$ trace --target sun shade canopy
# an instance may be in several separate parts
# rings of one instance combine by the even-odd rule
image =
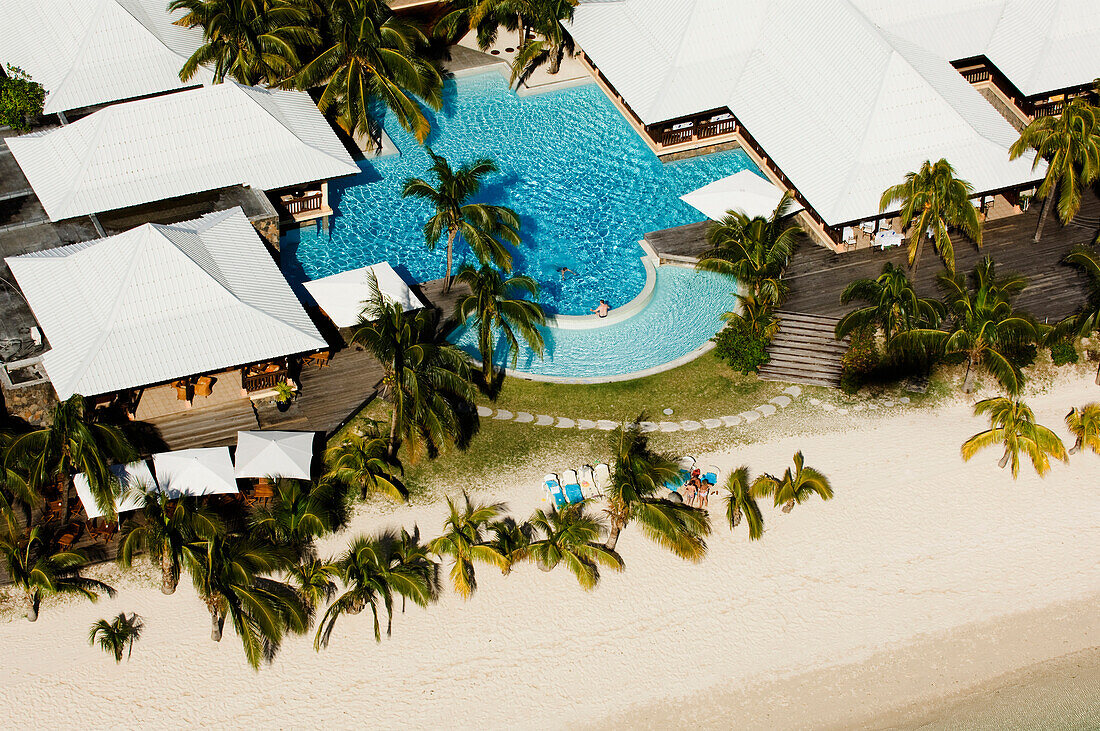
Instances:
[[[716,221],[724,219],[730,210],[741,212],[750,218],[761,217],[768,218],[775,212],[784,192],[760,176],[748,170],[744,170],[718,180],[682,196],[681,200],[695,208],[711,219]],[[802,208],[793,202],[789,212],[794,213]]]
[[[234,494],[239,492],[235,479],[233,466],[228,447],[213,447],[181,450],[154,454],[153,461],[159,490],[172,497],[183,495]]]
[[[140,490],[155,490],[157,485],[145,460],[122,465],[113,465],[109,467],[110,472],[119,482],[114,502],[116,512],[120,514],[138,509],[142,504]],[[78,472],[73,478],[75,487],[88,519],[101,517],[105,514],[100,510],[93,496],[86,475]]]
[[[306,480],[310,479],[314,453],[315,433],[290,431],[239,431],[235,459],[235,474],[237,478],[281,477]]]
[[[343,272],[303,283],[305,287],[319,307],[325,312],[337,327],[351,327],[358,323],[365,301],[370,295],[369,277],[373,273],[385,300],[399,304],[407,311],[425,307],[404,281],[388,263],[383,262],[369,266]]]

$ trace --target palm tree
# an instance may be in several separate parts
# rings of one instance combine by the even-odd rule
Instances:
[[[711,224],[706,235],[708,248],[701,256],[697,267],[703,270],[719,272],[735,277],[749,288],[749,293],[757,299],[777,305],[785,298],[788,287],[781,279],[796,246],[801,230],[791,217],[792,197],[786,192],[770,218],[759,216],[750,218],[742,212],[732,211],[721,221]]]
[[[918,264],[926,238],[930,239],[949,272],[954,273],[955,267],[954,247],[949,234],[949,227],[960,228],[980,249],[982,242],[981,223],[976,209],[970,201],[974,189],[969,183],[955,177],[955,170],[944,158],[937,162],[925,161],[918,171],[907,173],[904,183],[888,188],[881,196],[880,211],[884,212],[894,203],[901,202],[900,218],[909,233],[908,262],[911,269]]]
[[[1083,271],[1088,279],[1086,301],[1075,314],[1068,317],[1057,325],[1051,334],[1052,338],[1062,337],[1070,333],[1080,336],[1087,336],[1100,328],[1100,258],[1092,248],[1085,246],[1077,246],[1062,261]],[[1100,386],[1100,367],[1098,367],[1095,382]]]
[[[974,391],[974,372],[979,365],[994,376],[1010,394],[1019,393],[1024,379],[1020,367],[1006,355],[1011,347],[1038,341],[1043,329],[1027,313],[1014,311],[1011,303],[1019,292],[1026,287],[1027,280],[1018,274],[997,278],[993,260],[987,257],[976,265],[968,286],[967,279],[961,274],[940,273],[938,279],[950,317],[949,330],[922,327],[896,333],[891,345],[914,351],[925,349],[948,354],[960,354],[966,356],[967,368],[963,386],[964,394]]]
[[[1075,454],[1083,448],[1091,449],[1095,454],[1100,454],[1100,403],[1092,402],[1080,408],[1073,407],[1065,419],[1068,430],[1075,436],[1075,444],[1069,449],[1068,454]]]
[[[509,298],[511,292],[525,292],[537,297],[538,286],[534,279],[522,274],[503,279],[498,271],[487,264],[478,269],[466,264],[459,271],[456,280],[469,288],[470,294],[458,300],[455,311],[460,322],[464,324],[471,320],[478,333],[478,344],[485,383],[492,383],[494,352],[494,345],[499,332],[511,357],[511,367],[516,368],[519,352],[519,337],[523,338],[531,350],[541,357],[544,350],[544,339],[539,327],[546,323],[545,313],[539,303],[519,298]]]
[[[211,640],[220,641],[225,618],[229,617],[244,648],[246,659],[252,667],[257,669],[262,661],[271,662],[287,632],[304,633],[310,625],[310,608],[296,589],[289,584],[266,577],[268,573],[287,570],[294,565],[293,551],[237,534],[227,534],[185,544],[185,565],[191,574],[196,590],[211,613]]]
[[[861,300],[869,304],[846,314],[836,325],[835,335],[838,340],[856,330],[873,325],[881,328],[887,341],[896,333],[912,329],[917,326],[936,327],[946,311],[941,303],[933,299],[919,298],[904,270],[888,262],[884,266],[882,274],[874,279],[858,279],[851,282],[841,295],[841,304],[848,304],[854,300]]]
[[[768,300],[762,300],[751,294],[745,295],[734,293],[740,305],[740,311],[725,312],[721,315],[723,319],[735,327],[740,327],[746,332],[755,337],[765,339],[770,341],[779,328],[780,322],[774,315],[774,304]]]
[[[82,596],[94,602],[102,591],[113,597],[116,591],[103,582],[82,576],[79,571],[89,563],[83,553],[75,550],[55,550],[53,541],[46,540],[42,533],[43,527],[38,525],[30,527],[24,534],[11,511],[5,508],[2,517],[4,525],[0,535],[0,550],[10,583],[23,593],[28,622],[37,621],[40,602],[43,597],[60,594]]]
[[[1033,241],[1039,241],[1049,213],[1050,201],[1056,197],[1059,218],[1066,224],[1078,213],[1082,198],[1082,189],[1094,182],[1100,174],[1100,109],[1079,98],[1068,102],[1059,116],[1039,117],[1028,124],[1010,150],[1010,159],[1017,159],[1030,150],[1036,152],[1032,170],[1044,159],[1047,163],[1047,171],[1036,192],[1045,201]]]
[[[350,433],[339,443],[328,448],[325,454],[326,472],[327,477],[350,488],[358,489],[363,499],[369,494],[381,494],[396,502],[405,502],[408,498],[408,491],[396,477],[401,468],[387,451],[388,441],[381,436],[377,423],[372,422],[366,426],[363,434]]]
[[[748,527],[750,540],[757,540],[762,537],[763,529],[763,518],[759,507],[753,495],[750,484],[748,467],[742,466],[730,474],[726,483],[726,514],[731,530],[735,529],[744,517]]]
[[[354,540],[345,554],[336,562],[345,590],[328,608],[319,623],[314,645],[317,650],[328,645],[337,619],[344,614],[358,614],[369,605],[373,615],[376,641],[382,640],[378,612],[380,603],[387,616],[387,636],[392,628],[393,600],[394,592],[411,600],[419,606],[426,606],[438,596],[438,582],[434,563],[420,557],[406,564],[395,546],[401,542],[395,533],[386,533],[374,538],[362,536]]]
[[[507,562],[502,568],[502,573],[508,574],[514,565],[529,557],[529,549],[534,536],[534,530],[529,523],[519,524],[512,516],[507,516],[492,522],[486,527],[493,537],[486,543],[503,556]]]
[[[391,540],[390,552],[391,556],[391,562],[417,572],[426,580],[429,585],[432,601],[438,598],[440,589],[439,570],[439,563],[432,558],[430,548],[421,542],[419,529],[415,524],[412,533],[403,528],[395,540]],[[402,594],[402,612],[405,611],[406,594]]]
[[[392,409],[388,445],[390,463],[396,463],[398,449],[403,440],[408,443],[414,462],[424,452],[432,454],[448,443],[460,440],[464,432],[463,420],[466,414],[476,414],[472,407],[474,392],[469,380],[467,357],[461,350],[441,339],[438,329],[438,310],[424,309],[406,315],[400,305],[383,299],[375,281],[361,321],[352,336],[353,342],[361,344],[379,360],[385,373],[380,390],[381,397],[390,403]]]
[[[605,524],[594,516],[587,514],[584,502],[564,507],[560,510],[553,508],[548,512],[540,509],[530,519],[529,524],[541,537],[531,541],[526,553],[545,571],[550,571],[563,562],[584,590],[593,590],[599,583],[601,565],[620,572],[624,565],[620,556],[613,550],[598,542],[605,530]]]
[[[693,561],[700,561],[706,553],[705,536],[709,535],[710,525],[707,512],[657,496],[665,492],[664,486],[679,476],[679,467],[668,456],[649,449],[648,438],[641,431],[639,423],[645,417],[640,415],[636,423],[617,428],[611,435],[610,444],[614,457],[614,468],[606,494],[609,502],[608,513],[610,525],[606,547],[614,552],[620,532],[629,524],[636,523],[646,537],[682,558]]]
[[[782,512],[789,513],[796,504],[800,504],[818,495],[823,501],[833,498],[833,491],[827,478],[815,468],[805,466],[802,451],[794,454],[794,472],[788,467],[781,478],[766,473],[755,479],[751,488],[752,496],[758,498],[773,497],[775,506],[783,505]]]
[[[289,567],[286,572],[289,583],[293,586],[305,604],[313,611],[323,602],[329,601],[336,592],[336,581],[340,575],[340,570],[333,559],[306,558]]]
[[[329,482],[304,485],[298,480],[280,479],[275,483],[274,498],[270,504],[254,511],[250,517],[250,532],[276,545],[288,547],[299,557],[312,555],[314,539],[327,534],[342,526],[347,516],[347,510],[342,497]]]
[[[154,566],[160,565],[162,579],[161,593],[173,595],[178,583],[186,544],[197,539],[209,538],[224,532],[225,528],[219,517],[200,502],[198,497],[188,495],[172,498],[165,492],[155,489],[140,489],[140,504],[137,510],[140,519],[129,518],[123,528],[119,542],[118,561],[123,568],[130,569],[136,552],[145,552],[148,559]]]
[[[442,107],[442,78],[437,68],[419,54],[428,42],[421,29],[409,20],[396,16],[386,3],[375,0],[323,0],[325,24],[322,47],[316,56],[302,67],[291,82],[301,89],[325,86],[317,102],[321,112],[333,112],[336,120],[349,135],[370,134],[378,125],[371,112],[371,105],[378,100],[393,113],[402,127],[411,132],[423,143],[431,128],[418,103],[422,103],[436,110]]]
[[[39,495],[43,487],[59,480],[62,503],[62,515],[67,518],[73,475],[83,473],[87,479],[90,490],[101,513],[109,519],[115,515],[115,499],[119,484],[108,469],[109,460],[128,462],[137,455],[120,428],[96,422],[88,409],[82,396],[74,395],[53,407],[48,426],[17,436],[7,450],[23,461],[28,471],[28,484]]]
[[[133,643],[139,639],[144,629],[144,624],[141,618],[135,613],[127,616],[125,612],[121,612],[113,620],[100,619],[91,626],[89,634],[89,644],[93,646],[97,644],[106,652],[114,657],[116,664],[120,663],[125,649],[128,660],[132,651]]]
[[[449,556],[452,560],[450,575],[455,591],[465,599],[469,598],[477,589],[474,563],[479,562],[506,569],[509,563],[508,558],[487,540],[488,526],[501,516],[506,508],[504,503],[481,504],[472,502],[467,493],[463,491],[463,506],[461,510],[448,495],[447,500],[449,514],[444,524],[444,533],[428,543],[428,548],[438,556]]]
[[[9,504],[14,500],[20,502],[28,509],[38,502],[39,496],[27,478],[24,455],[12,451],[11,446],[17,436],[13,433],[0,429],[0,496],[5,504]]]
[[[989,415],[990,428],[971,437],[961,446],[961,453],[964,461],[968,461],[980,450],[990,446],[1004,445],[1004,453],[997,466],[1003,468],[1011,462],[1011,470],[1014,480],[1018,476],[1021,452],[1027,455],[1039,476],[1044,476],[1050,467],[1049,458],[1053,457],[1064,462],[1068,460],[1065,448],[1058,436],[1048,428],[1035,423],[1033,412],[1026,404],[1016,398],[997,397],[979,401],[974,408],[974,415]]]
[[[426,245],[431,252],[442,237],[447,238],[447,265],[443,293],[450,291],[453,266],[453,249],[456,238],[460,235],[483,265],[491,261],[506,272],[511,270],[512,255],[505,244],[518,247],[520,243],[518,215],[508,207],[469,202],[479,193],[483,177],[498,170],[495,163],[488,159],[479,159],[461,166],[456,171],[443,157],[435,154],[430,147],[425,150],[432,161],[431,170],[438,182],[438,186],[419,178],[409,178],[405,182],[401,195],[426,200],[434,209],[434,213],[423,228]]]
[[[278,0],[171,0],[168,6],[170,13],[181,9],[187,12],[175,24],[203,29],[204,43],[188,58],[179,74],[182,81],[189,81],[202,65],[213,65],[214,83],[220,83],[228,76],[245,85],[274,84],[294,74],[299,68],[297,49],[319,43],[321,37],[310,25],[310,14],[301,3]]]
[[[578,0],[519,0],[517,4],[528,9],[524,17],[529,27],[536,32],[539,37],[524,40],[521,33],[521,43],[516,56],[512,63],[511,83],[523,82],[543,64],[549,64],[548,73],[558,74],[565,53],[573,51],[575,43],[572,37],[562,24],[572,21]]]

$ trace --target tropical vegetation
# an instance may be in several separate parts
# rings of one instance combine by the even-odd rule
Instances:
[[[1051,458],[1063,461],[1068,460],[1065,448],[1060,439],[1052,430],[1036,423],[1032,410],[1018,398],[1001,396],[982,400],[975,404],[974,411],[975,416],[988,415],[990,428],[971,437],[961,446],[961,453],[964,461],[968,461],[980,451],[988,447],[1003,446],[1004,452],[997,465],[1001,468],[1010,465],[1013,478],[1018,478],[1021,453],[1028,457],[1039,476],[1043,476],[1049,471]]]
[[[572,21],[578,0],[503,0],[525,8],[524,18],[528,27],[534,32],[533,36],[522,40],[512,64],[512,83],[526,81],[540,66],[547,65],[549,74],[553,75],[559,72],[561,63],[566,53],[572,53],[575,49],[574,40],[563,24]]]
[[[348,488],[358,490],[364,499],[369,494],[383,495],[396,502],[405,502],[409,493],[397,477],[401,466],[390,453],[388,441],[382,436],[377,422],[370,422],[361,429],[362,433],[349,432],[337,443],[329,447],[325,454],[328,478]]]
[[[18,133],[29,130],[33,122],[42,115],[46,91],[40,84],[32,80],[30,76],[21,69],[8,64],[6,68],[6,75],[0,75],[0,126],[7,126]]]
[[[446,499],[449,511],[442,534],[428,543],[428,548],[437,555],[451,559],[450,578],[455,591],[465,599],[469,599],[477,589],[475,563],[484,563],[505,570],[510,566],[509,559],[494,546],[489,538],[489,526],[503,516],[506,507],[504,503],[479,503],[472,501],[467,493],[463,491],[461,505],[457,504],[448,495]]]
[[[528,523],[536,535],[525,550],[526,555],[545,571],[550,571],[562,564],[574,575],[582,588],[586,590],[593,590],[599,583],[601,566],[620,572],[625,564],[616,552],[599,542],[605,531],[606,527],[600,519],[587,512],[584,502],[563,507],[536,511]]]
[[[788,467],[780,478],[766,473],[754,479],[751,488],[752,496],[758,498],[772,497],[776,507],[782,505],[782,512],[789,513],[796,504],[801,504],[816,496],[823,500],[829,500],[834,496],[829,480],[817,469],[805,465],[803,454],[800,450],[793,456],[794,470]]]
[[[89,644],[94,646],[98,644],[101,649],[112,656],[117,664],[121,663],[124,651],[129,660],[133,645],[140,638],[144,628],[144,623],[139,615],[133,613],[127,616],[125,612],[121,612],[111,620],[99,619],[91,627],[89,633]]]
[[[904,269],[887,261],[880,276],[874,279],[865,278],[852,281],[841,294],[841,304],[849,304],[857,299],[867,305],[851,311],[838,322],[835,328],[836,339],[840,339],[860,328],[871,327],[880,328],[887,342],[897,333],[920,327],[936,327],[945,314],[945,308],[938,300],[919,297]]]
[[[748,467],[742,466],[730,473],[725,485],[725,492],[726,518],[731,530],[736,529],[744,519],[748,529],[750,540],[757,540],[762,537],[764,528],[762,514],[754,496],[750,479]]]
[[[1068,450],[1068,454],[1075,454],[1083,449],[1091,450],[1096,454],[1100,454],[1100,403],[1093,402],[1080,407],[1073,407],[1065,417],[1066,426],[1075,439],[1074,445]]]
[[[1051,338],[1062,338],[1068,335],[1077,336],[1087,336],[1100,329],[1100,258],[1093,248],[1085,246],[1077,246],[1062,261],[1075,267],[1084,273],[1087,279],[1087,292],[1086,299],[1075,314],[1068,317],[1057,325],[1051,334]],[[1100,386],[1100,366],[1098,366],[1095,382]]]

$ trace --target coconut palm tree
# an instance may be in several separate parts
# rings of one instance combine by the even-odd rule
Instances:
[[[974,189],[969,183],[955,177],[955,170],[944,158],[937,162],[925,161],[917,171],[908,173],[903,183],[888,188],[881,196],[880,211],[884,213],[892,204],[901,203],[900,218],[909,234],[908,262],[911,269],[918,264],[926,239],[930,239],[948,271],[954,274],[955,266],[954,247],[949,234],[949,227],[959,228],[980,248],[982,241],[981,223],[976,209],[970,201]]]
[[[1077,246],[1062,261],[1081,270],[1087,277],[1087,293],[1086,300],[1075,314],[1058,323],[1050,334],[1050,338],[1059,338],[1071,334],[1084,337],[1100,329],[1100,258],[1092,248],[1085,246]],[[1100,367],[1098,367],[1095,382],[1100,386]]]
[[[149,562],[161,569],[162,593],[172,595],[178,584],[186,544],[197,539],[208,538],[224,533],[225,527],[221,519],[194,496],[184,495],[174,498],[162,491],[145,487],[139,488],[140,496],[137,518],[132,517],[128,519],[121,532],[118,554],[118,561],[123,568],[130,569],[135,553],[144,552]]]
[[[336,591],[336,581],[340,575],[339,568],[332,559],[306,558],[290,566],[286,571],[288,582],[295,588],[302,600],[313,612],[324,602],[330,601]]]
[[[970,460],[978,451],[991,446],[1004,445],[1004,453],[997,466],[1003,468],[1010,463],[1013,479],[1018,477],[1021,453],[1027,454],[1040,478],[1049,471],[1051,457],[1066,462],[1068,458],[1065,448],[1058,436],[1048,428],[1035,423],[1034,414],[1026,404],[1016,398],[1002,397],[980,400],[974,407],[974,415],[989,415],[990,429],[971,436],[960,448],[964,461]]]
[[[736,528],[744,518],[747,524],[750,540],[757,540],[762,537],[763,529],[763,518],[759,507],[753,495],[750,483],[748,466],[741,466],[730,474],[725,485],[727,493],[725,497],[727,520],[732,530]]]
[[[274,485],[274,497],[267,506],[258,508],[249,516],[250,532],[276,545],[289,547],[298,557],[312,556],[314,540],[341,527],[347,519],[347,510],[342,496],[331,481],[303,484],[300,480],[280,479]]]
[[[390,551],[391,563],[418,572],[428,583],[432,601],[438,598],[440,589],[439,568],[439,563],[432,558],[431,551],[428,546],[421,542],[419,528],[414,525],[412,533],[402,528],[396,539],[391,541]],[[402,613],[405,609],[406,595],[402,593]]]
[[[399,503],[408,499],[408,490],[395,476],[402,470],[389,453],[387,440],[381,436],[377,423],[371,421],[363,430],[362,434],[351,432],[340,442],[328,448],[325,453],[326,473],[328,478],[347,487],[358,489],[364,500],[369,493],[383,495]]]
[[[779,328],[780,322],[774,315],[775,305],[767,299],[762,300],[751,294],[745,295],[734,293],[740,305],[739,311],[726,312],[721,315],[723,319],[735,327],[740,327],[754,337],[763,338],[770,341]]]
[[[1075,438],[1075,444],[1070,449],[1067,454],[1075,454],[1084,448],[1091,449],[1095,454],[1100,454],[1100,403],[1093,402],[1079,408],[1074,406],[1067,415],[1065,420],[1068,429]]]
[[[618,554],[599,542],[606,529],[605,524],[597,517],[587,513],[584,502],[558,509],[553,507],[550,511],[537,510],[528,522],[539,537],[531,541],[526,553],[542,570],[549,571],[563,563],[576,578],[583,589],[592,590],[598,585],[600,578],[600,565],[620,572],[625,564]]]
[[[451,286],[454,242],[460,235],[483,265],[491,262],[508,273],[511,269],[512,255],[506,245],[520,246],[519,217],[512,209],[502,206],[470,202],[478,194],[485,176],[498,170],[495,163],[487,158],[479,159],[454,169],[443,157],[436,154],[428,147],[426,151],[432,162],[431,170],[437,181],[436,185],[419,178],[410,178],[405,181],[402,193],[403,197],[419,198],[431,204],[435,212],[423,227],[425,242],[431,252],[442,238],[447,237],[447,266],[443,292],[448,292]]]
[[[562,24],[572,21],[578,0],[521,0],[517,4],[525,7],[528,12],[524,16],[528,26],[537,34],[533,38],[522,40],[512,66],[511,82],[515,84],[524,82],[542,65],[548,64],[548,72],[553,75],[558,73],[565,53],[572,53],[575,47],[574,40]]]
[[[1010,149],[1010,159],[1016,159],[1033,150],[1036,154],[1032,169],[1039,165],[1040,160],[1045,160],[1048,167],[1043,180],[1036,192],[1044,201],[1034,239],[1039,242],[1049,213],[1051,200],[1056,199],[1058,215],[1064,225],[1073,219],[1080,207],[1083,189],[1094,182],[1100,174],[1100,109],[1079,98],[1068,102],[1059,116],[1040,117],[1030,122]]]
[[[201,66],[213,66],[214,83],[220,83],[228,76],[245,85],[274,84],[294,74],[300,66],[297,50],[319,43],[321,37],[312,26],[309,11],[300,3],[278,0],[171,0],[168,6],[170,12],[184,9],[185,13],[175,24],[187,27],[200,27],[203,31],[204,41],[186,61],[179,74],[182,81],[189,81]]]
[[[91,626],[89,634],[89,644],[94,646],[98,643],[99,647],[114,657],[115,663],[120,664],[124,650],[128,660],[131,654],[133,643],[140,638],[144,628],[144,624],[140,616],[135,613],[127,616],[125,612],[121,612],[113,620],[99,619]]]
[[[841,304],[850,304],[854,299],[866,302],[867,306],[849,312],[836,324],[835,335],[838,340],[856,330],[871,326],[881,328],[887,341],[895,334],[918,326],[935,328],[946,313],[944,306],[938,301],[919,297],[903,269],[888,262],[884,266],[882,274],[874,279],[858,279],[851,282],[841,295]]]
[[[47,540],[43,533],[44,527],[36,524],[24,532],[13,514],[5,508],[2,517],[3,527],[0,531],[0,551],[9,581],[23,596],[28,622],[37,621],[41,599],[53,595],[80,595],[94,602],[101,592],[114,597],[115,590],[103,582],[81,576],[80,571],[89,563],[84,554],[75,550],[57,550],[53,540]]]
[[[430,125],[419,104],[438,110],[442,104],[442,78],[438,69],[420,54],[428,42],[421,29],[412,21],[395,15],[386,3],[375,0],[323,0],[324,14],[323,41],[317,55],[307,62],[289,82],[303,90],[324,85],[317,105],[322,112],[332,113],[340,125],[349,135],[370,134],[379,126],[370,109],[375,102],[380,102],[392,112],[400,124],[423,142],[430,132]]]
[[[465,264],[459,271],[456,280],[469,288],[470,294],[458,300],[455,311],[462,325],[471,321],[478,334],[478,345],[481,356],[483,376],[487,385],[492,382],[495,341],[501,336],[511,358],[511,367],[515,368],[518,361],[520,336],[527,344],[540,358],[544,351],[544,339],[539,327],[546,323],[545,313],[539,303],[521,298],[511,298],[509,294],[526,292],[533,297],[537,296],[538,286],[533,278],[523,275],[517,275],[504,279],[496,269],[486,264],[477,269]]]
[[[463,503],[461,509],[448,495],[447,500],[449,515],[445,521],[443,534],[428,543],[428,548],[439,557],[448,556],[452,561],[450,575],[455,591],[465,599],[469,599],[477,588],[475,569],[476,562],[492,565],[505,571],[510,561],[488,540],[489,526],[501,516],[506,508],[505,503],[492,503],[484,504],[472,502],[467,493],[462,491]]]
[[[476,415],[473,406],[474,390],[470,383],[467,355],[442,339],[438,330],[438,312],[432,308],[406,314],[399,304],[384,300],[373,280],[371,297],[366,304],[364,315],[352,336],[353,342],[361,344],[379,360],[385,373],[380,391],[381,397],[391,405],[388,457],[391,464],[396,463],[398,449],[404,440],[414,462],[424,453],[433,454],[447,444],[462,440],[467,428],[464,424]]]
[[[721,221],[712,223],[706,234],[708,248],[701,256],[697,267],[703,270],[718,272],[732,276],[749,288],[749,293],[758,300],[777,305],[785,298],[788,288],[782,277],[796,246],[801,230],[791,215],[792,199],[789,193],[785,193],[773,214],[767,218],[760,216],[750,218],[742,212],[732,211]]]
[[[1029,314],[1012,309],[1012,300],[1026,287],[1027,279],[1017,274],[997,278],[993,260],[987,257],[976,265],[969,281],[961,274],[940,273],[937,280],[944,293],[944,299],[949,315],[948,330],[923,327],[897,333],[890,344],[905,350],[918,351],[922,349],[950,355],[964,355],[968,364],[963,386],[964,393],[971,393],[975,386],[975,371],[980,366],[993,375],[1010,394],[1019,393],[1024,380],[1020,367],[1007,356],[1010,347],[1038,342],[1044,330]]]
[[[395,533],[385,533],[374,538],[362,536],[354,540],[347,551],[336,563],[345,590],[327,609],[319,623],[314,645],[317,650],[328,645],[337,619],[344,614],[358,614],[369,605],[373,614],[376,642],[381,640],[379,605],[385,610],[387,618],[387,636],[392,630],[393,597],[395,593],[411,600],[419,606],[426,606],[438,597],[438,585],[435,564],[419,557],[410,564],[402,561],[400,552],[395,547],[400,541]]]
[[[0,430],[0,496],[7,505],[16,500],[28,509],[37,503],[40,498],[28,479],[27,474],[23,460],[25,455],[19,454],[11,450],[11,446],[17,436],[11,432]]]
[[[529,549],[534,536],[534,530],[529,523],[519,523],[509,515],[492,522],[486,527],[493,537],[486,543],[506,558],[507,564],[502,567],[502,573],[508,574],[514,565],[525,559],[529,556]]]
[[[802,451],[794,454],[794,470],[788,467],[781,478],[765,473],[752,482],[751,495],[756,498],[773,497],[775,507],[782,505],[782,512],[789,513],[796,504],[801,504],[818,495],[823,501],[833,498],[833,492],[828,479],[815,468],[805,466]]]
[[[8,450],[26,467],[29,486],[38,495],[46,485],[60,481],[62,516],[68,516],[73,475],[84,473],[98,509],[109,519],[115,515],[115,497],[120,486],[107,467],[110,461],[127,462],[137,456],[121,429],[117,427],[96,422],[81,395],[74,395],[53,407],[48,426],[19,435],[11,443]]]
[[[610,484],[605,491],[609,504],[607,512],[610,522],[607,548],[614,552],[620,532],[629,524],[637,524],[646,537],[682,558],[693,561],[700,561],[706,553],[705,537],[711,532],[707,512],[657,496],[665,493],[664,485],[679,477],[679,467],[668,456],[652,450],[638,423],[645,418],[640,415],[637,422],[617,428],[611,435],[610,442],[614,463]]]
[[[271,663],[286,633],[304,634],[311,621],[310,608],[296,589],[289,584],[267,577],[270,573],[287,570],[295,564],[293,551],[238,534],[231,533],[188,543],[184,547],[185,565],[192,577],[195,588],[211,613],[211,640],[220,641],[225,618],[230,619],[242,643],[247,661],[256,670],[263,660]]]

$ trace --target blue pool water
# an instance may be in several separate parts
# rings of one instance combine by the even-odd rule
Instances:
[[[603,377],[629,374],[666,364],[692,352],[708,341],[723,326],[722,313],[733,310],[736,305],[734,280],[722,275],[698,271],[676,266],[664,266],[657,269],[657,281],[652,299],[641,312],[619,323],[588,329],[542,328],[547,349],[542,360],[524,346],[514,370],[519,375],[526,373],[565,378]],[[480,359],[475,332],[461,328],[449,338],[473,357]],[[510,369],[511,363],[504,353],[502,343],[497,343],[495,357],[496,365]]]
[[[455,166],[483,156],[495,160],[501,172],[488,178],[480,201],[509,206],[521,214],[524,245],[516,255],[516,270],[534,277],[541,285],[540,301],[549,313],[586,314],[602,298],[618,308],[640,293],[646,279],[638,242],[646,232],[703,220],[703,216],[677,197],[738,170],[756,168],[740,149],[664,164],[645,146],[595,84],[522,98],[511,92],[500,75],[493,73],[446,83],[443,111],[429,115],[433,130],[428,143]],[[385,127],[403,154],[361,164],[362,174],[331,183],[331,202],[336,212],[328,238],[314,229],[288,235],[283,243],[283,264],[292,280],[311,279],[388,260],[408,282],[441,278],[445,272],[445,241],[432,253],[425,248],[421,227],[430,214],[425,202],[401,199],[400,190],[407,177],[427,177],[430,160],[414,139],[389,120]],[[460,260],[473,257],[461,243],[456,253]],[[563,282],[557,270],[563,266],[574,271]]]

